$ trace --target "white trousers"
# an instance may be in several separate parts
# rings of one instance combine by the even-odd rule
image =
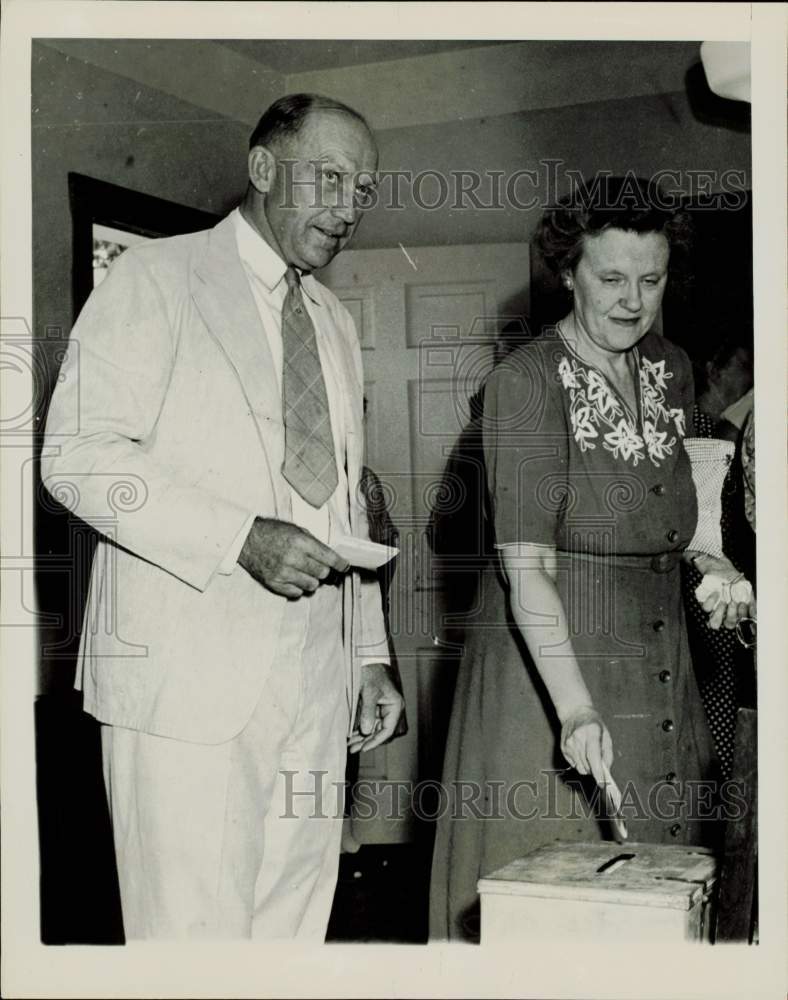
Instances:
[[[347,709],[341,627],[341,589],[330,585],[287,605],[276,661],[261,698],[244,730],[234,739],[219,745],[194,744],[111,726],[102,727],[104,771],[113,829],[126,938],[184,939],[290,938],[324,941],[335,888],[339,858],[346,749]]]

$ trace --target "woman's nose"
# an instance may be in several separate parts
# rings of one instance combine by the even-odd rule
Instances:
[[[625,295],[621,301],[624,307],[631,311],[639,311],[642,301],[639,283],[635,282],[627,286]]]

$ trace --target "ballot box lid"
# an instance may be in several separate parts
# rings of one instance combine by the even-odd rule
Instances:
[[[575,843],[558,841],[540,848],[483,877],[477,884],[480,894],[529,896],[554,899],[581,900],[690,910],[715,882],[717,864],[713,852],[702,847],[632,843]]]

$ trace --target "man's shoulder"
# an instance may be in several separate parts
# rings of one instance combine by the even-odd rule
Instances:
[[[124,252],[124,256],[139,263],[155,272],[180,268],[198,259],[205,252],[214,228],[190,233],[158,238],[136,244]]]

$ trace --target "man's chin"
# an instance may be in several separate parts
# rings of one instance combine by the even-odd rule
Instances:
[[[303,264],[299,263],[299,267],[305,271],[311,271],[319,269],[327,265],[336,255],[337,251],[334,252],[326,250],[316,250],[311,252],[307,259],[305,256]]]

